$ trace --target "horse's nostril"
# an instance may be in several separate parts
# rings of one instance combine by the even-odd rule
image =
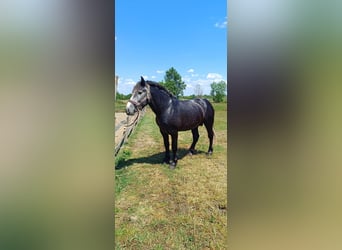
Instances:
[[[126,110],[126,114],[129,115],[133,115],[135,112],[136,111],[134,106],[132,105],[127,105]]]

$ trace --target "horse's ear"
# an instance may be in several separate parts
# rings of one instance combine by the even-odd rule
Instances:
[[[143,86],[144,87],[146,83],[145,82],[144,78],[141,76],[141,86]]]

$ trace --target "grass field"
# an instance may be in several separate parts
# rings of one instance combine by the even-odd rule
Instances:
[[[115,182],[115,249],[227,249],[227,116],[226,103],[214,104],[216,114],[214,127],[216,135],[214,142],[214,154],[208,158],[205,153],[208,148],[208,140],[206,131],[204,126],[199,128],[200,136],[196,149],[200,152],[192,157],[186,154],[192,140],[191,131],[179,132],[178,149],[179,160],[175,170],[170,170],[168,165],[161,165],[164,154],[163,142],[153,112],[148,108],[146,114],[130,138],[128,143],[122,148],[116,159]]]
[[[116,100],[115,105],[115,112],[125,112],[126,105],[128,100]]]

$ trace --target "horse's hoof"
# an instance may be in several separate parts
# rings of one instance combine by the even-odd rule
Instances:
[[[188,155],[193,156],[191,155],[197,154],[197,151],[192,149],[190,149],[188,153]]]
[[[209,151],[205,154],[208,156],[211,156],[213,153],[213,151]]]
[[[170,162],[169,166],[170,170],[174,170],[176,166],[176,163],[174,162]]]
[[[168,159],[164,159],[162,163],[163,164],[169,164],[170,162],[170,160]]]

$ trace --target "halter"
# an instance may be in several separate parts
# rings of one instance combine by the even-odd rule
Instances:
[[[138,110],[142,110],[143,107],[142,107],[141,103],[131,100],[128,100],[128,102],[132,103],[138,112],[140,111]],[[146,89],[147,95],[146,97],[147,101],[146,105],[150,103],[151,99],[150,87],[146,82]]]
[[[138,113],[140,109],[138,108],[141,107],[141,104],[132,100],[128,100],[128,102],[132,103],[134,106],[138,111]]]

